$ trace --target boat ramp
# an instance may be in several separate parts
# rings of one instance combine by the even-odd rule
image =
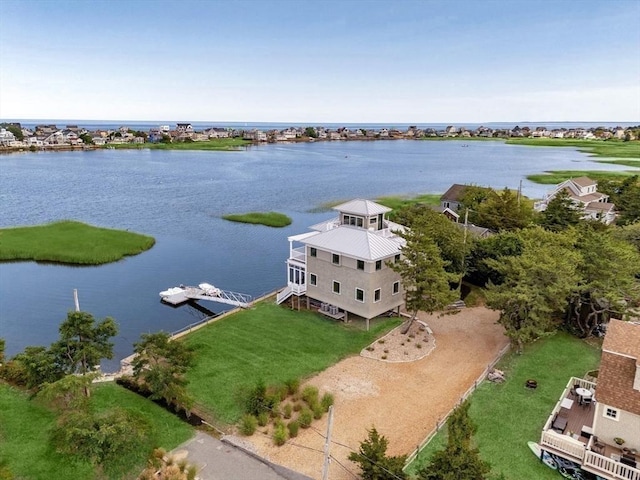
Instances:
[[[202,283],[197,286],[189,286],[181,285],[178,287],[173,287],[159,293],[162,302],[175,306],[181,305],[190,301],[204,300],[216,302],[244,308],[248,308],[252,301],[252,296],[245,294],[222,290],[207,283]]]

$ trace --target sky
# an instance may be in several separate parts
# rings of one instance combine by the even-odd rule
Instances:
[[[320,123],[467,123],[545,121],[640,122],[640,0],[323,0],[218,0],[214,1],[164,0],[1,0],[0,5],[0,119],[146,120]]]

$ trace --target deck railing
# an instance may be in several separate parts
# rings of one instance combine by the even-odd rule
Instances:
[[[640,480],[640,470],[636,468],[631,467],[620,462],[591,451],[587,451],[583,462],[583,466],[599,470],[601,472],[605,472],[612,477],[627,480]]]
[[[581,461],[584,457],[586,450],[586,445],[578,440],[575,439],[570,436],[558,433],[552,430],[548,430],[542,432],[541,443],[541,447],[549,447],[562,452]]]
[[[306,256],[305,247],[299,247],[291,250],[290,255],[290,259],[298,261],[304,263],[306,263]]]

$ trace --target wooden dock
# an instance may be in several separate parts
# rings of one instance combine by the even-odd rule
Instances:
[[[248,308],[252,300],[251,296],[245,294],[217,289],[213,293],[210,289],[206,290],[202,288],[193,286],[180,286],[179,291],[166,295],[161,295],[161,301],[174,306],[178,306],[191,301],[203,300],[226,304],[243,308]],[[173,289],[178,291],[178,288]]]

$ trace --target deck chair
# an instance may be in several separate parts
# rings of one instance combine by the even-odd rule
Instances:
[[[597,453],[603,455],[605,454],[605,445],[599,441],[597,436],[594,436],[592,445],[591,450],[595,453]]]

